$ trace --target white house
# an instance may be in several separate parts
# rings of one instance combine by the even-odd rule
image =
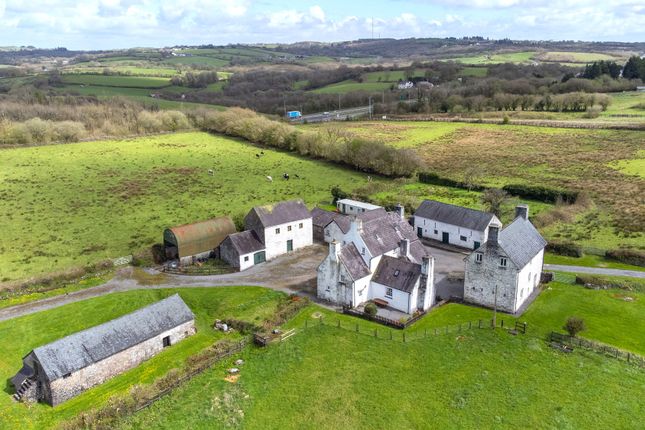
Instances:
[[[406,221],[402,211],[388,213],[381,209],[352,217],[346,231],[341,230],[337,219],[329,225],[342,231],[338,240],[332,239],[329,248],[329,253],[318,268],[317,283],[317,294],[320,298],[342,306],[355,307],[370,300],[411,315],[417,310],[425,311],[434,303],[434,260],[416,237],[412,228]]]
[[[477,249],[487,240],[489,227],[492,224],[502,225],[500,221],[494,214],[444,203],[431,200],[424,200],[414,214],[414,227],[418,236],[469,249]]]
[[[544,249],[547,243],[531,223],[528,216],[528,206],[520,205],[516,207],[516,219],[500,232],[501,224],[490,225],[488,239],[481,247],[470,254],[465,260],[464,301],[492,308],[496,306],[499,310],[515,314],[531,296],[539,284],[543,266]]]
[[[254,207],[244,219],[246,231],[228,235],[219,247],[220,258],[233,266],[242,270],[292,251],[313,245],[313,238],[312,215],[301,200],[293,200],[270,205]]]
[[[400,81],[397,86],[399,90],[410,89],[414,87],[414,83],[411,81]]]
[[[381,206],[375,205],[369,203],[348,199],[339,199],[336,204],[338,212],[342,214],[351,215],[355,215],[369,211],[381,208]]]

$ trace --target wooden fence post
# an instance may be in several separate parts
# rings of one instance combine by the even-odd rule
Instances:
[[[482,328],[481,327],[482,320],[480,319],[478,323],[478,328]]]
[[[434,330],[434,334],[436,337],[437,333],[437,328],[435,328]]]
[[[341,326],[340,318],[337,323],[337,327],[340,328]]]
[[[359,332],[359,327],[357,323],[355,328],[357,333]]]
[[[405,344],[406,340],[406,335],[404,331],[403,333],[403,341]]]

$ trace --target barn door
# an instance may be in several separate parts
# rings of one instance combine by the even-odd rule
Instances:
[[[449,233],[447,232],[442,232],[442,242],[447,244],[448,242],[449,244]]]
[[[254,254],[254,264],[258,264],[263,262],[266,260],[265,251],[261,251]]]
[[[293,240],[287,240],[287,252],[293,251]]]

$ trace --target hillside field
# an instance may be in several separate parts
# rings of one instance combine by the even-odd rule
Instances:
[[[258,159],[259,148],[233,139],[201,133],[183,133],[126,140],[102,141],[0,150],[0,164],[7,167],[0,172],[0,224],[4,227],[0,242],[0,282],[8,281],[61,270],[128,254],[159,242],[164,228],[223,215],[242,217],[254,206],[293,198],[303,198],[309,206],[331,201],[331,186],[339,185],[348,190],[367,183],[365,175],[326,163],[307,159],[288,153],[264,149],[265,155]],[[292,180],[286,181],[281,179],[283,172],[291,173]],[[216,175],[208,176],[208,169],[214,169]],[[265,176],[272,176],[275,180],[271,184]]]
[[[162,88],[170,85],[169,78],[145,76],[109,76],[101,75],[79,74],[68,74],[62,76],[63,82],[70,84],[103,86],[133,88]]]

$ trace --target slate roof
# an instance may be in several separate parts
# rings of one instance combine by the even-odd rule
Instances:
[[[418,239],[410,243],[410,260],[415,263],[421,264],[424,256],[428,256],[430,255],[428,251],[425,247]]]
[[[408,293],[412,293],[417,281],[421,275],[421,265],[412,263],[402,258],[397,258],[383,255],[372,278],[372,281],[391,288]]]
[[[189,321],[194,320],[195,316],[179,296],[176,294],[165,299],[118,318],[105,323],[73,334],[35,349],[32,352],[41,365],[48,380],[52,381],[91,365]]]
[[[380,218],[375,222],[363,223],[363,234],[361,235],[372,255],[375,256],[381,255],[399,247],[400,243],[402,239],[407,239],[411,242],[419,241],[413,229],[406,221],[401,219],[399,215],[395,213],[387,213],[385,218]],[[365,214],[378,211],[378,210],[367,212]]]
[[[340,260],[345,266],[352,277],[355,281],[363,278],[369,275],[370,273],[369,269],[365,263],[360,253],[353,242],[341,248],[340,256]]]
[[[379,208],[351,216],[338,213],[334,220],[344,234],[348,233],[350,229],[352,217],[355,216],[363,221],[363,225],[377,221],[389,215],[383,208]]]
[[[343,217],[345,216],[336,212],[326,210],[316,207],[311,210],[312,222],[313,226],[315,226],[323,228],[327,226],[330,222],[339,217]]]
[[[493,219],[497,219],[494,214],[440,202],[431,200],[424,200],[413,215],[417,216],[477,231],[484,231]]]
[[[509,225],[499,233],[499,245],[511,260],[521,269],[547,245],[546,241],[540,234],[530,221],[519,216]]]
[[[280,202],[273,205],[258,206],[253,208],[251,211],[256,213],[260,221],[265,228],[273,226],[310,218],[311,218],[311,214],[305,205],[301,200],[292,200],[290,201]]]
[[[241,232],[235,233],[228,236],[228,240],[239,255],[247,254],[263,250],[266,248],[257,235],[254,230],[248,230]]]

